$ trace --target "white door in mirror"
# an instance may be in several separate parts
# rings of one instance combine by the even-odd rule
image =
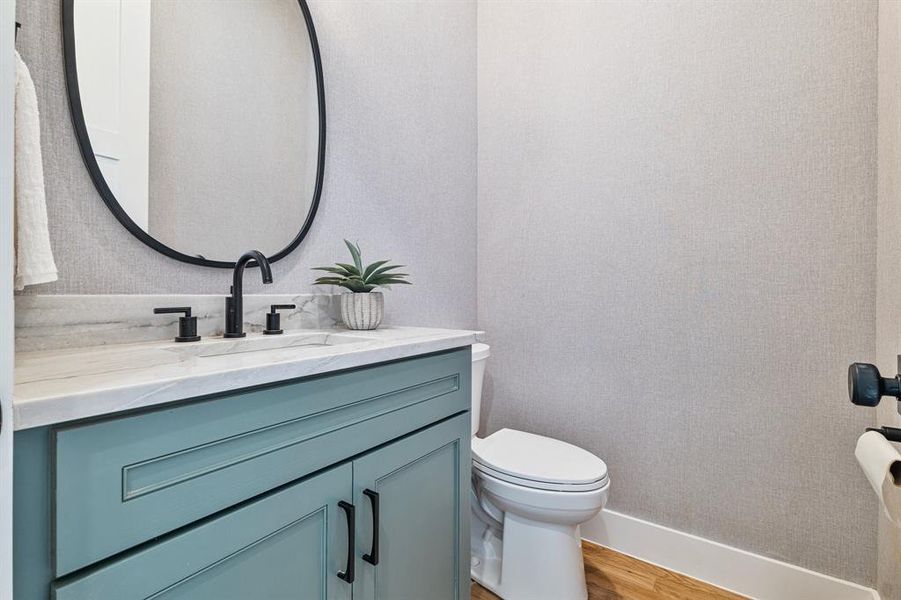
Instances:
[[[150,123],[150,71],[151,13],[149,1],[120,0],[111,2],[76,2],[74,24],[79,42],[78,53],[91,67],[79,71],[79,88],[85,121],[95,158],[110,188],[129,217],[142,229],[148,230],[149,127]]]

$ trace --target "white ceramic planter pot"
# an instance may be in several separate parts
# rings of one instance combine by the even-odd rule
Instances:
[[[377,328],[383,319],[384,311],[384,300],[382,292],[372,292],[368,293],[345,293],[341,295],[341,314],[346,327],[353,330],[372,330]]]

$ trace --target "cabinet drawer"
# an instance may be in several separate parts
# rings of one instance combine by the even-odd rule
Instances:
[[[470,350],[465,349],[347,372],[305,379],[291,383],[243,391],[127,417],[55,429],[52,434],[54,467],[53,548],[55,574],[61,576],[114,554],[451,415],[470,409]]]
[[[164,541],[118,558],[89,573],[56,583],[53,587],[55,600],[142,600],[148,598],[175,600],[213,599],[222,600],[260,599],[265,600],[351,600],[351,587],[334,575],[345,566],[347,552],[346,521],[340,514],[337,502],[350,497],[353,467],[347,463],[173,535]]]

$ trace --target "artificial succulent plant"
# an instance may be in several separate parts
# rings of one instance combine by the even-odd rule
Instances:
[[[356,293],[368,293],[379,287],[388,287],[395,284],[412,284],[405,279],[409,274],[395,272],[404,265],[389,265],[390,260],[382,260],[363,266],[360,246],[345,240],[344,241],[352,256],[353,264],[337,263],[333,266],[316,267],[312,270],[324,271],[330,274],[317,278],[314,283],[318,285],[334,285],[342,287]]]

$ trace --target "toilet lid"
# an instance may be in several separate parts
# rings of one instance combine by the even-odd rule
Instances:
[[[601,459],[583,449],[568,443],[542,436],[510,429],[502,429],[483,439],[473,438],[472,443],[473,460],[491,470],[517,478],[536,482],[558,484],[593,484],[607,479],[607,466]]]

